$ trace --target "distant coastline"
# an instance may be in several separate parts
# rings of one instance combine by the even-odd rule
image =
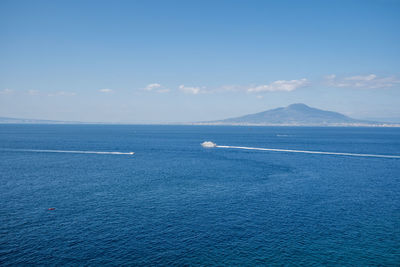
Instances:
[[[50,120],[0,117],[0,124],[56,124],[69,125],[73,124],[98,125],[178,125],[231,126],[267,126],[275,127],[279,126],[286,127],[400,127],[400,123],[383,122],[355,119],[340,113],[313,108],[301,103],[296,103],[286,107],[282,107],[264,111],[258,113],[220,120],[212,121],[190,122],[145,123],[131,123],[109,122],[90,122],[70,121]]]
[[[345,124],[347,123],[339,124],[341,123],[333,124],[267,124],[245,123],[214,123],[201,122],[197,123],[186,123],[183,125],[195,125],[216,126],[245,126],[266,127],[275,127],[279,126],[286,127],[400,127],[400,124],[392,123],[388,123],[366,124],[358,123],[350,124],[352,123]]]
[[[101,122],[71,122],[67,121],[47,122],[35,122],[32,120],[25,120],[27,121],[15,122],[17,121],[9,122],[0,121],[0,125],[11,125],[16,124],[27,125],[31,124],[32,125],[151,125],[190,126],[225,126],[248,127],[375,127],[379,128],[386,127],[391,127],[393,128],[400,127],[400,124],[392,123],[366,124],[268,124],[234,123],[224,123],[190,122],[180,122],[176,123],[172,122],[162,123],[123,123]]]

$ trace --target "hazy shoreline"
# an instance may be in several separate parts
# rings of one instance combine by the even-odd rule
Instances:
[[[240,123],[230,123],[232,124],[224,123],[161,123],[126,123],[94,122],[0,122],[0,125],[155,125],[186,126],[226,126],[249,127],[351,127],[360,128],[364,127],[371,128],[395,128],[400,127],[400,124],[392,124],[388,123],[376,124],[262,124]]]

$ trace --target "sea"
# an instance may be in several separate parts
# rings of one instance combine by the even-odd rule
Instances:
[[[218,147],[205,148],[200,145],[206,140],[225,146],[400,156],[400,128],[324,127],[268,127],[145,125],[33,125],[1,124],[0,129],[0,266],[41,265],[46,266],[279,266],[400,266],[400,159],[345,155],[296,153],[280,151],[265,151]]]

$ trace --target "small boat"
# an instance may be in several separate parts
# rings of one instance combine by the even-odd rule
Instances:
[[[206,141],[201,144],[204,148],[212,148],[217,146],[216,143],[210,141]]]

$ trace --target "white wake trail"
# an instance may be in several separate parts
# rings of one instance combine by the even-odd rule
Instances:
[[[283,149],[263,148],[250,147],[234,146],[228,146],[218,145],[213,142],[209,141],[206,141],[201,144],[204,148],[223,148],[238,149],[251,150],[268,151],[279,152],[300,153],[313,154],[334,155],[348,156],[365,157],[390,158],[400,159],[400,156],[394,155],[390,155],[368,154],[353,153],[339,152],[330,152],[318,151],[296,150]]]
[[[64,153],[83,154],[102,154],[121,155],[132,155],[135,153],[133,152],[118,152],[98,151],[84,151],[64,150],[43,150],[25,149],[9,149],[8,151],[30,152],[45,153]]]
[[[317,151],[297,150],[280,149],[264,148],[247,147],[235,146],[225,146],[217,145],[214,147],[221,148],[230,148],[237,149],[252,150],[267,151],[282,152],[299,153],[314,154],[335,155],[351,156],[362,157],[368,157],[389,158],[393,158],[400,159],[400,156],[392,155],[388,155],[368,154],[351,153],[339,152],[329,152]]]

